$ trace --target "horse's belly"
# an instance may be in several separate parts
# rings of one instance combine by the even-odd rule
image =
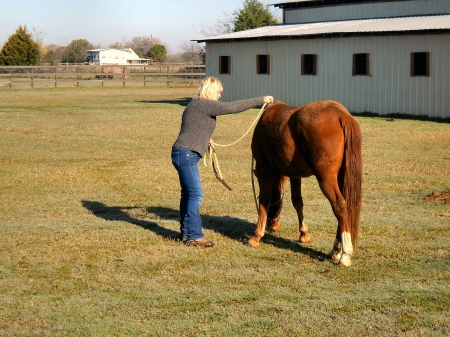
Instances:
[[[298,163],[300,162],[291,162],[291,163],[283,165],[284,164],[279,165],[279,167],[275,169],[282,175],[287,176],[291,178],[302,178],[309,177],[313,175],[313,173],[310,167],[304,162]]]

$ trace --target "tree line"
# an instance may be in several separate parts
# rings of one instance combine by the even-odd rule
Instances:
[[[72,40],[67,46],[52,44],[47,45],[43,44],[44,33],[33,28],[30,32],[26,26],[19,26],[15,33],[10,36],[0,51],[0,65],[37,65],[41,63],[54,65],[60,62],[77,63],[86,62],[86,50],[106,48],[115,49],[133,49],[139,57],[147,58],[152,62],[185,62],[194,63],[205,62],[205,50],[203,46],[191,41],[184,43],[180,46],[183,52],[175,55],[169,53],[168,47],[157,37],[148,36],[134,37],[126,41],[113,43],[105,47],[98,45],[94,45],[85,39]],[[251,29],[269,25],[277,24],[278,20],[266,5],[257,0],[244,0],[242,8],[226,16],[225,20],[220,20],[212,26],[200,29],[204,36],[211,36]]]

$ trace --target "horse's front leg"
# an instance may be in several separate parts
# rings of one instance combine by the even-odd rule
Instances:
[[[264,236],[265,232],[267,219],[267,215],[270,203],[272,188],[274,177],[272,176],[265,176],[259,175],[255,170],[255,174],[258,179],[260,192],[259,197],[258,218],[257,227],[255,231],[253,236],[247,241],[249,245],[255,248],[259,246],[260,239]]]
[[[303,201],[301,191],[301,178],[290,178],[291,190],[291,195],[292,203],[296,211],[298,216],[299,226],[299,243],[310,243],[311,239],[308,233],[308,227],[305,220],[303,213]]]

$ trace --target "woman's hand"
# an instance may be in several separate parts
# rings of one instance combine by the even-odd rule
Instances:
[[[273,103],[273,96],[264,96],[264,103],[269,104]]]

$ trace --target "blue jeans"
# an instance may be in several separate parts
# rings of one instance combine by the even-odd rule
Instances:
[[[204,237],[202,230],[202,225],[200,215],[200,206],[203,196],[203,192],[201,184],[199,171],[197,165],[201,158],[196,152],[180,148],[172,148],[171,159],[172,157],[172,163],[178,172],[181,187],[180,210],[180,223],[181,239],[195,240]]]

